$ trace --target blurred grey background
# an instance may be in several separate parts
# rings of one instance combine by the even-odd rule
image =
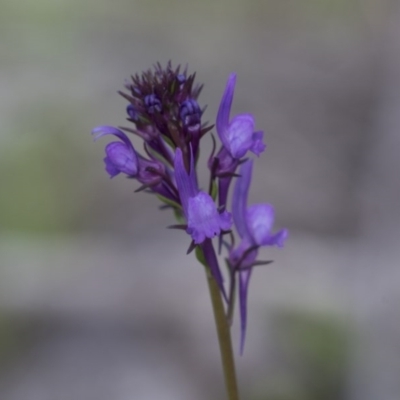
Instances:
[[[103,169],[103,143],[93,143],[89,133],[94,126],[124,124],[126,102],[116,93],[130,75],[148,68],[155,62],[189,65],[190,72],[196,71],[198,82],[205,82],[200,104],[208,104],[206,118],[213,122],[228,73],[238,73],[233,112],[253,112],[259,129],[264,129],[268,150],[257,160],[250,200],[274,203],[277,213],[276,228],[287,227],[291,234],[284,250],[263,249],[263,256],[276,262],[255,272],[251,284],[247,341],[244,356],[238,357],[238,325],[232,327],[242,399],[254,400],[394,400],[400,398],[400,273],[399,268],[400,200],[400,6],[397,0],[245,0],[202,1],[120,0],[112,2],[65,0],[0,0],[0,400],[77,400],[224,399],[220,360],[204,273],[191,256],[185,255],[189,239],[182,233],[164,229],[174,220],[168,211],[158,211],[156,198],[133,192],[137,185],[120,177],[110,181]],[[204,140],[204,158],[211,146],[209,138]],[[206,168],[201,181],[206,184]]]

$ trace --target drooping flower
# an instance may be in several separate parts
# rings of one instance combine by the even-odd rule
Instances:
[[[263,135],[263,131],[254,131],[255,123],[254,118],[252,114],[238,114],[230,121],[230,114],[233,98],[236,81],[236,74],[232,73],[229,77],[220,104],[217,116],[216,124],[217,132],[224,147],[235,160],[244,157],[249,150],[258,156],[263,152],[266,146],[262,141]]]
[[[126,134],[119,129],[109,126],[100,126],[91,131],[95,136],[95,140],[106,135],[114,135],[122,141],[111,142],[105,148],[106,156],[104,159],[106,170],[112,178],[121,173],[125,173],[129,178],[135,178],[146,187],[152,187],[154,191],[170,199],[175,200],[172,195],[167,185],[162,185],[164,179],[168,179],[168,175],[165,172],[165,166],[159,161],[155,159],[148,160],[136,152],[131,142]],[[173,187],[170,183],[169,188]]]
[[[195,244],[201,244],[207,238],[212,238],[217,235],[223,230],[229,230],[232,224],[231,214],[226,211],[219,213],[213,200],[209,194],[199,190],[197,182],[196,173],[194,166],[193,155],[191,157],[189,174],[186,170],[183,159],[182,151],[177,147],[175,154],[174,166],[175,170],[175,178],[183,211],[187,221],[187,233],[190,234]]]
[[[240,176],[236,182],[233,195],[232,210],[234,224],[241,239],[239,246],[235,249],[231,250],[229,256],[230,265],[234,273],[239,273],[239,297],[241,321],[241,353],[243,350],[246,330],[247,312],[247,297],[248,287],[253,265],[256,261],[259,246],[272,246],[283,247],[285,241],[288,235],[288,231],[283,229],[273,234],[272,229],[274,221],[274,211],[272,206],[268,204],[258,204],[247,207],[247,201],[252,174],[253,160],[248,160],[240,167]]]
[[[107,171],[112,179],[120,173],[124,173],[129,176],[134,177],[138,171],[138,157],[134,148],[131,142],[125,133],[118,129],[110,126],[100,126],[92,130],[92,132],[95,136],[95,140],[106,135],[113,135],[119,138],[121,141],[112,142],[107,145],[105,149],[106,155],[104,159],[106,172]]]

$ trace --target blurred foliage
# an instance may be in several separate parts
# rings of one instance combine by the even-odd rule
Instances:
[[[241,19],[247,15],[252,15],[254,10],[261,13],[266,20],[275,19],[277,12],[280,17],[289,16],[310,15],[318,18],[330,16],[360,16],[365,8],[375,1],[362,2],[355,0],[230,0],[218,1],[206,0],[199,2],[194,0],[190,1],[174,0],[167,2],[160,0],[119,0],[114,3],[100,2],[89,0],[83,2],[76,0],[23,0],[16,2],[9,0],[3,0],[0,21],[8,22],[11,17],[22,22],[34,22],[46,25],[63,24],[88,18],[95,19],[105,17],[109,19],[115,18],[140,20],[147,19],[165,21],[166,16],[170,19],[175,19],[190,24],[202,18],[215,19],[227,19],[235,16]]]
[[[274,338],[273,343],[275,350],[277,374],[264,387],[264,394],[252,398],[256,400],[339,400],[344,398],[348,370],[349,352],[351,341],[351,337],[349,329],[344,322],[337,317],[326,314],[318,314],[290,311],[283,311],[276,314],[271,324],[274,331]]]
[[[43,104],[33,105],[25,113],[23,121],[18,124],[19,131],[13,133],[14,139],[0,150],[0,180],[3,184],[0,199],[0,229],[32,231],[54,231],[65,230],[72,226],[74,217],[78,210],[79,203],[73,201],[76,195],[74,185],[78,183],[75,177],[79,176],[80,164],[83,160],[83,154],[71,133],[78,132],[78,128],[74,128],[73,107],[54,102],[53,104]]]
[[[23,337],[20,333],[20,324],[15,321],[15,319],[9,318],[4,315],[0,313],[0,367],[6,362],[14,357],[21,350],[21,346],[24,342]]]

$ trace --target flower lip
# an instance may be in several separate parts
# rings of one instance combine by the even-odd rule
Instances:
[[[198,244],[202,243],[207,238],[211,238],[219,234],[223,230],[228,230],[231,225],[231,214],[225,211],[221,214],[219,214],[215,204],[211,197],[207,193],[200,191],[196,196],[189,199],[187,215],[188,223],[188,228],[187,232],[191,235],[195,243]]]
[[[194,168],[193,155],[191,154],[190,170],[187,172],[184,165],[182,151],[177,147],[175,154],[174,166],[175,168],[175,178],[183,210],[188,224],[187,233],[190,234],[193,240],[196,244],[200,244],[207,238],[211,238],[219,234],[223,230],[227,230],[232,226],[231,218],[231,214],[225,211],[220,214],[213,200],[209,194],[199,190]]]
[[[105,160],[106,168],[110,168],[111,165],[117,170],[130,176],[135,176],[138,171],[138,161],[135,152],[132,152],[131,149],[121,142],[111,142],[106,146],[105,151],[107,156]]]

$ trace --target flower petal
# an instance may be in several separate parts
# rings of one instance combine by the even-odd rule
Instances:
[[[118,175],[121,171],[117,168],[114,165],[109,159],[108,157],[105,157],[103,160],[105,164],[105,167],[106,171],[110,176],[110,178],[112,178]]]
[[[204,257],[211,271],[211,272],[219,287],[225,300],[227,300],[227,296],[223,284],[223,278],[218,262],[213,245],[211,239],[207,239],[200,245],[203,251]]]
[[[247,225],[249,232],[255,243],[261,246],[267,244],[271,237],[270,233],[274,222],[274,210],[272,206],[268,204],[257,204],[253,205],[247,209],[246,216]]]
[[[220,215],[211,196],[204,192],[199,192],[197,195],[188,199],[187,222],[188,227],[187,230],[196,244],[200,244],[207,238],[212,238],[217,235],[220,234],[221,230],[226,230],[230,228],[232,223],[230,213],[226,212],[226,211]]]
[[[252,172],[253,160],[249,160],[242,164],[239,172],[240,176],[236,181],[233,196],[232,204],[232,208],[233,220],[238,233],[242,239],[245,238],[251,238],[247,225],[246,215],[247,201],[248,193],[251,180]]]
[[[283,247],[286,240],[288,236],[288,230],[286,229],[282,229],[275,234],[271,236],[270,237],[267,243],[264,243],[267,245],[281,247]]]
[[[117,137],[123,141],[126,145],[128,147],[129,147],[134,150],[134,148],[131,142],[126,134],[122,131],[114,127],[110,126],[101,126],[94,128],[90,134],[95,135],[94,138],[95,141],[99,139],[101,137],[107,135],[113,135]]]
[[[236,81],[236,74],[232,73],[229,77],[226,84],[225,90],[222,97],[219,108],[216,121],[216,129],[221,141],[225,148],[229,148],[229,143],[227,137],[227,133],[229,126],[229,119]]]
[[[252,270],[253,269],[248,269],[239,273],[239,300],[241,323],[241,329],[240,350],[240,354],[243,354],[245,339],[246,335],[247,317],[247,298],[249,282]]]
[[[254,154],[258,156],[265,150],[266,146],[263,142],[262,140],[263,138],[263,133],[262,131],[258,131],[253,133],[253,136],[252,141],[253,139],[252,145],[250,149]]]
[[[137,156],[135,152],[132,147],[127,147],[124,143],[118,142],[111,142],[106,146],[105,151],[107,156],[105,160],[106,165],[106,169],[112,177],[116,175],[115,170],[122,172],[130,176],[136,176],[138,169],[138,161]],[[112,169],[111,165],[114,167]]]
[[[229,144],[228,148],[231,154],[234,158],[238,159],[244,156],[249,149],[252,148],[253,142],[253,135],[255,122],[254,121],[254,117],[250,114],[241,114],[234,117],[229,125],[227,136]]]
[[[275,234],[271,234],[274,221],[274,210],[272,206],[268,204],[256,204],[248,208],[246,216],[248,229],[253,241],[260,246],[275,246],[282,247],[288,235],[288,231],[284,229]]]
[[[187,218],[188,212],[188,206],[189,198],[197,195],[198,191],[196,175],[194,168],[193,157],[191,159],[190,174],[187,173],[183,160],[183,157],[181,149],[177,148],[175,152],[174,164],[175,172],[175,178],[180,197],[181,202],[184,212]]]

